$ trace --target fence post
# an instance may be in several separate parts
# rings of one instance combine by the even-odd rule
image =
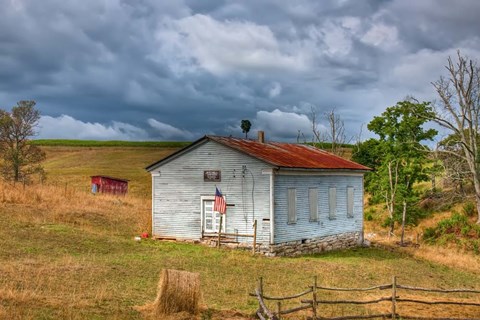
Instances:
[[[263,277],[260,277],[259,280],[258,284],[258,288],[262,298],[263,298]]]
[[[313,316],[313,320],[317,320],[317,276],[314,276],[314,284],[312,289],[313,291],[313,299],[312,306]]]
[[[254,227],[253,241],[253,245],[252,252],[254,255],[256,251],[256,243],[257,227],[257,220],[255,220],[254,223],[253,227]]]
[[[218,233],[218,242],[217,247],[220,248],[221,234],[222,224],[223,216],[224,215],[220,214],[220,219]]]
[[[396,318],[396,291],[397,281],[396,276],[393,276],[392,281],[392,319],[395,320]]]
[[[263,279],[264,278],[260,277],[258,279],[258,293],[260,294],[260,298],[264,299],[263,298]],[[263,312],[262,306],[260,302],[260,299],[259,302],[259,310],[261,310]]]
[[[281,320],[281,301],[278,301],[277,304],[277,310],[278,320]]]

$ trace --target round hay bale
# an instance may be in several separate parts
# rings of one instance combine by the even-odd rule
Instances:
[[[197,314],[199,309],[200,291],[200,283],[199,274],[183,271],[165,269],[162,270],[158,286],[158,291],[157,296],[153,304],[153,312],[154,316],[170,315],[181,312],[187,312],[191,314]]]

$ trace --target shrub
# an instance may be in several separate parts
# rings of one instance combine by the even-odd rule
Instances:
[[[436,243],[441,245],[454,244],[464,249],[479,253],[480,239],[480,226],[470,222],[466,215],[454,212],[450,218],[439,221],[435,227],[425,229],[423,237],[424,241],[431,244]]]
[[[463,205],[463,212],[466,216],[471,217],[476,215],[477,214],[476,210],[475,205],[473,202],[469,201]]]
[[[374,209],[370,209],[366,211],[365,212],[365,219],[366,221],[370,221],[374,220],[374,219],[373,215],[375,214],[375,210]]]

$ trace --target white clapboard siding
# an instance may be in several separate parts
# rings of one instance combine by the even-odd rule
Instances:
[[[212,141],[209,141],[158,167],[152,172],[154,181],[153,204],[153,235],[163,237],[174,237],[180,239],[201,239],[201,197],[214,196],[216,185],[227,198],[227,204],[234,204],[234,207],[228,205],[225,218],[226,222],[226,232],[235,233],[253,234],[253,219],[257,219],[258,227],[258,242],[268,243],[270,238],[269,228],[270,208],[269,190],[270,182],[269,175],[262,174],[262,170],[271,168],[271,166],[254,158]],[[204,170],[221,170],[221,182],[204,182]],[[241,238],[241,242],[251,242],[252,238]],[[245,164],[247,171],[242,175],[242,168]]]
[[[279,243],[350,232],[361,232],[363,223],[363,180],[362,176],[347,176],[337,175],[307,176],[279,175],[275,177],[275,243]],[[296,221],[294,224],[288,223],[288,191],[291,187],[296,189]],[[311,221],[310,216],[310,207],[309,194],[313,188],[318,189],[318,221]],[[336,188],[335,219],[330,219],[329,208],[329,192],[330,188]],[[353,213],[350,218],[347,213],[347,199],[348,187],[354,188],[351,194],[353,197]]]

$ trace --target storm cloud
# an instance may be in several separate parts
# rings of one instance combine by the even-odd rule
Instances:
[[[349,136],[357,134],[361,126],[390,106],[412,94],[419,100],[433,100],[436,96],[430,83],[442,76],[447,58],[458,50],[476,59],[480,52],[480,23],[477,17],[480,5],[476,0],[449,1],[445,0],[335,1],[204,1],[104,0],[66,1],[0,0],[0,107],[8,109],[20,100],[34,99],[43,116],[39,128],[39,138],[123,139],[128,140],[193,140],[205,134],[241,135],[240,119],[252,120],[252,131],[265,129],[268,139],[295,140],[300,132],[311,137],[309,117],[313,107],[320,119],[319,128],[327,124],[322,115],[333,109],[345,122]]]

